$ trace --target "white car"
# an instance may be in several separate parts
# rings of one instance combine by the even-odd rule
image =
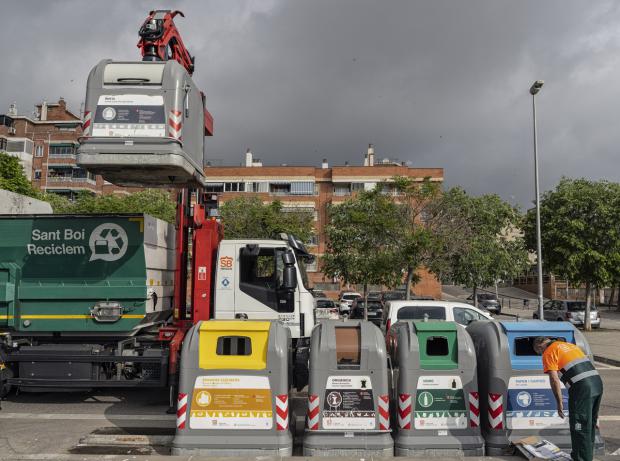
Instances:
[[[390,326],[401,320],[424,320],[426,317],[429,320],[436,320],[453,321],[466,326],[473,321],[478,320],[491,320],[492,316],[488,313],[469,304],[460,302],[444,301],[406,300],[388,301],[386,308],[384,308],[381,328],[386,334],[389,330]]]
[[[354,292],[343,292],[340,297],[339,301],[340,309],[340,314],[349,313],[354,300],[362,296],[360,293]]]

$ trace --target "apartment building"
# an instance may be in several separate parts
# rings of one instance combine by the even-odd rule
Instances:
[[[325,252],[326,246],[324,228],[327,222],[327,205],[342,202],[361,190],[371,190],[380,183],[386,193],[395,193],[392,185],[394,176],[408,177],[420,182],[427,178],[435,182],[443,182],[443,168],[412,168],[403,163],[395,162],[386,159],[376,162],[374,148],[371,144],[360,166],[348,165],[330,166],[325,158],[320,167],[308,166],[265,166],[248,151],[242,166],[207,166],[204,171],[208,182],[208,190],[219,194],[221,203],[235,197],[250,194],[258,196],[267,204],[277,199],[282,202],[284,210],[312,212],[315,220],[315,232],[309,248],[318,258]],[[310,280],[319,288],[333,293],[341,288],[338,283],[321,273],[317,258],[316,262],[308,268]],[[415,294],[441,297],[441,287],[438,281],[431,275],[422,270],[420,283],[414,287]]]
[[[60,98],[57,103],[42,102],[36,106],[34,112],[30,115],[19,114],[16,105],[12,104],[6,114],[0,116],[0,151],[4,151],[19,158],[27,177],[31,180],[34,187],[43,191],[57,194],[73,199],[79,191],[86,191],[97,194],[102,193],[124,193],[130,190],[113,185],[77,166],[76,155],[78,140],[82,133],[82,121],[79,115],[68,109],[64,99]]]

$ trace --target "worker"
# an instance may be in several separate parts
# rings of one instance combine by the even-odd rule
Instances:
[[[560,418],[565,418],[563,403],[561,381],[568,390],[568,411],[572,449],[571,457],[575,461],[592,461],[593,457],[595,437],[595,431],[603,390],[603,383],[591,360],[587,357],[579,347],[571,343],[547,337],[536,337],[533,342],[534,351],[542,357],[544,373],[548,374],[551,388],[557,403]]]

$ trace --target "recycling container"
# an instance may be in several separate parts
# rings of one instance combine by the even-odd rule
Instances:
[[[99,62],[91,71],[88,78],[83,127],[77,158],[78,165],[117,185],[131,186],[164,187],[194,185],[204,183],[203,158],[205,127],[205,119],[203,95],[194,83],[185,69],[175,60],[160,62],[117,62],[107,59]]]
[[[200,322],[189,330],[183,345],[177,410],[176,433],[172,445],[172,455],[195,454],[213,456],[288,456],[292,454],[293,440],[289,425],[289,354],[290,330],[278,322],[237,320],[210,320]]]
[[[486,455],[498,455],[512,452],[511,443],[528,436],[538,436],[551,442],[566,451],[570,451],[571,443],[568,417],[562,419],[559,415],[548,377],[543,373],[542,358],[533,351],[533,340],[540,336],[550,337],[576,344],[592,359],[592,354],[585,337],[569,322],[536,321],[480,321],[470,324],[467,328],[474,342],[477,355],[479,388],[481,399],[481,430],[486,442]],[[598,430],[595,442],[597,453],[604,453],[604,442]],[[568,393],[562,384],[564,408],[568,409]]]
[[[432,321],[399,322],[392,326],[395,348],[392,354],[394,367],[394,406],[397,410],[395,442],[395,455],[400,456],[484,456],[484,442],[480,430],[480,413],[475,351],[473,341],[463,326],[454,322]]]
[[[357,320],[340,321],[327,319],[312,330],[310,352],[310,378],[308,394],[307,423],[303,441],[303,456],[360,456],[389,457],[393,455],[393,444],[390,428],[388,373],[385,341],[380,330],[371,321]]]

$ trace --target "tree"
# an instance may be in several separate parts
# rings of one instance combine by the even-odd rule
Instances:
[[[25,174],[22,166],[19,161],[19,159],[4,152],[0,152],[0,188],[8,191],[32,197],[39,198],[39,193],[33,187]]]
[[[367,301],[368,285],[372,284],[393,286],[402,280],[402,270],[399,264],[401,235],[404,224],[402,209],[389,197],[382,194],[379,186],[372,191],[364,191],[340,204],[333,205],[328,209],[329,223],[325,229],[327,240],[327,251],[322,260],[324,273],[329,276],[341,278],[345,283],[364,284],[364,299]],[[364,317],[367,318],[367,303],[365,303]]]
[[[606,181],[596,181],[563,178],[554,190],[544,193],[541,202],[541,237],[543,260],[547,270],[565,278],[571,283],[580,285],[585,284],[586,294],[585,330],[591,330],[590,313],[593,288],[601,288],[620,279],[620,184]],[[535,210],[528,210],[525,229],[528,248],[535,248],[536,241]]]
[[[248,197],[237,197],[224,203],[220,207],[220,212],[224,226],[224,231],[226,238],[272,238],[280,233],[292,234],[304,242],[308,242],[312,236],[314,226],[312,213],[301,211],[285,211],[281,202],[275,201],[269,204],[264,204],[260,198],[253,196]]]
[[[460,230],[459,250],[449,255],[448,275],[456,283],[473,288],[474,303],[477,304],[477,288],[492,285],[498,281],[512,278],[524,272],[529,265],[528,255],[523,237],[515,231],[521,222],[519,212],[495,195],[485,195],[477,197],[470,197],[461,189],[457,188],[445,197],[443,207],[454,210],[453,224]]]
[[[400,248],[400,254],[401,264],[406,273],[406,299],[410,299],[411,293],[411,287],[413,283],[419,281],[417,274],[418,269],[422,266],[429,268],[429,262],[432,255],[436,254],[437,244],[436,235],[433,228],[433,222],[429,219],[431,210],[440,196],[441,190],[439,184],[431,182],[428,178],[420,183],[406,177],[393,177],[394,187],[401,195],[398,204],[403,214],[404,221],[401,235]]]

